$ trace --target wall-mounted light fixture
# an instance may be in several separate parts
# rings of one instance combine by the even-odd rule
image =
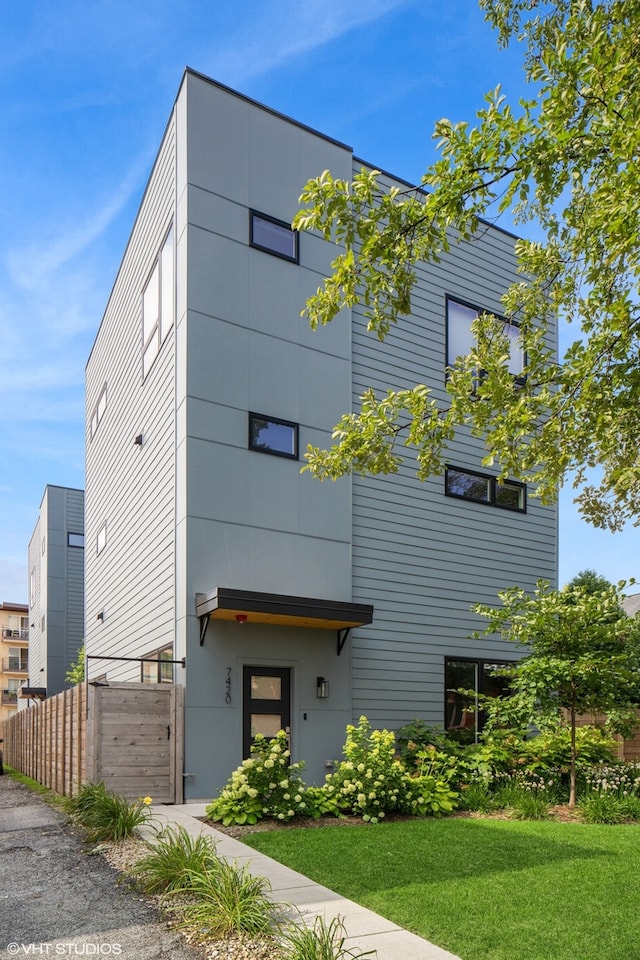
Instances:
[[[317,684],[316,695],[318,699],[325,699],[329,697],[329,681],[322,677],[320,675],[317,679]]]
[[[242,624],[246,623],[248,618],[247,614],[238,613],[240,614],[236,614],[235,618],[238,623]]]
[[[143,434],[139,434],[135,436],[134,441],[134,445],[142,446],[143,444]]]
[[[97,614],[96,619],[102,622],[104,621],[104,615],[105,617],[104,611],[101,611]]]

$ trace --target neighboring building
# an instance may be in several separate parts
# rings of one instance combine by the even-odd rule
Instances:
[[[0,720],[8,719],[17,709],[19,688],[28,676],[28,655],[29,633],[28,605],[24,604],[3,602],[0,606]]]
[[[513,236],[487,224],[471,243],[453,247],[437,265],[421,265],[412,315],[392,330],[381,346],[356,308],[314,334],[299,316],[305,300],[322,282],[338,249],[316,235],[296,235],[289,227],[303,183],[326,169],[347,180],[362,166],[351,149],[189,70],[185,74],[87,366],[86,534],[86,632],[90,679],[175,681],[185,685],[185,795],[210,798],[247,752],[252,734],[289,728],[293,758],[305,760],[308,782],[320,782],[341,750],[346,725],[365,713],[374,726],[396,728],[416,717],[453,728],[467,724],[459,698],[449,703],[445,691],[457,686],[487,688],[488,664],[514,657],[513,649],[498,639],[468,639],[483,623],[469,612],[472,602],[495,602],[497,590],[513,583],[532,590],[538,578],[557,579],[557,518],[555,508],[529,500],[523,483],[496,484],[492,471],[481,468],[481,444],[466,435],[453,442],[446,476],[418,483],[411,454],[397,475],[319,483],[300,470],[305,446],[330,444],[332,427],[367,386],[382,391],[422,382],[440,382],[444,404],[446,352],[468,345],[470,321],[479,309],[501,310],[500,296],[517,277]],[[514,373],[519,363],[514,336]]]
[[[630,617],[635,617],[640,611],[640,592],[626,596],[622,603],[623,611]]]
[[[46,690],[46,696],[52,696],[66,688],[65,675],[76,658],[84,637],[84,491],[77,489],[47,485],[41,503],[37,522],[28,547],[29,571],[29,668],[28,689]]]

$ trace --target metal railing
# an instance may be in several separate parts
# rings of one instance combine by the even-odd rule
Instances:
[[[2,629],[2,639],[15,639],[28,641],[29,637],[29,628],[12,628],[4,626]]]
[[[2,690],[1,695],[1,703],[4,705],[17,705],[17,691],[13,690]]]

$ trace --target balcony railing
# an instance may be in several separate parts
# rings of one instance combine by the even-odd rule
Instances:
[[[2,639],[9,639],[29,641],[29,632],[28,628],[18,628],[2,627]]]
[[[17,691],[13,690],[2,690],[1,695],[1,703],[4,705],[10,705],[17,706]]]
[[[28,672],[28,662],[26,658],[24,658],[13,656],[2,659],[2,671],[26,673]]]

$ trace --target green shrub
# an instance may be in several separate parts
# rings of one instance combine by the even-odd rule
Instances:
[[[104,801],[107,796],[107,791],[103,782],[95,783],[88,782],[81,785],[76,795],[71,797],[65,798],[64,803],[65,808],[71,815],[80,819],[84,816],[94,807],[98,804]]]
[[[417,718],[395,731],[397,752],[401,760],[410,768],[416,764],[419,752],[429,747],[435,747],[438,752],[456,754],[460,748],[447,734],[443,728],[437,725],[428,725],[421,718]]]
[[[405,794],[400,796],[399,803],[400,812],[421,816],[440,816],[451,812],[456,808],[459,796],[457,792],[451,789],[447,781],[439,779],[429,774],[408,778]]]
[[[152,802],[150,796],[133,801],[109,791],[101,784],[84,784],[77,796],[69,800],[67,808],[74,818],[86,831],[88,841],[94,843],[108,841],[119,842],[133,835],[138,827],[150,821],[151,817],[149,806]]]
[[[221,859],[199,872],[190,874],[183,887],[173,892],[188,894],[187,899],[176,904],[173,909],[180,917],[180,927],[188,927],[194,938],[200,940],[225,937],[232,934],[254,936],[267,934],[273,931],[276,912],[280,907],[269,898],[270,884],[265,878],[252,876],[245,867]]]
[[[620,800],[622,813],[624,818],[636,821],[640,820],[640,796],[635,795],[631,796],[623,796]]]
[[[622,802],[619,797],[611,793],[592,793],[581,799],[577,805],[582,817],[587,823],[598,824],[620,824],[624,819],[624,814]]]
[[[201,834],[194,839],[184,827],[180,826],[176,829],[169,827],[162,831],[155,840],[151,851],[134,866],[132,871],[142,889],[153,894],[172,892],[189,886],[190,877],[194,874],[201,873],[213,867],[217,859],[215,842],[210,836]]]
[[[523,742],[520,753],[523,762],[517,761],[531,771],[541,773],[553,769],[563,768],[569,770],[571,754],[571,730],[563,726],[550,730],[546,730]],[[586,769],[598,764],[609,763],[613,760],[616,743],[602,728],[588,725],[576,729],[577,764],[579,768]]]
[[[487,813],[496,809],[498,805],[494,794],[490,789],[486,782],[480,781],[470,783],[462,789],[459,796],[459,804],[463,810]]]
[[[529,792],[523,789],[515,802],[511,806],[511,815],[513,819],[522,820],[539,820],[548,819],[549,815],[549,804],[545,796]]]
[[[403,764],[395,756],[395,738],[393,733],[387,730],[373,730],[367,718],[362,716],[358,726],[348,725],[344,751],[345,760],[339,763],[334,773],[327,776],[324,788],[329,795],[334,795],[340,810],[362,817],[365,821],[375,823],[384,817],[387,812],[398,810],[407,799],[410,779]]]
[[[361,960],[366,957],[375,955],[375,950],[363,952],[356,948],[345,947],[346,932],[342,919],[336,916],[328,925],[323,916],[317,916],[312,927],[307,927],[302,924],[291,925],[283,933],[280,941],[282,951],[280,955],[283,960]]]
[[[206,808],[206,815],[211,821],[220,821],[226,826],[234,824],[253,824],[265,816],[284,821],[307,813],[305,790],[300,773],[304,765],[300,763],[291,764],[287,735],[281,731],[271,741],[260,735],[256,737],[252,746],[250,758],[244,760],[234,772],[220,794]]]
[[[306,788],[304,796],[306,804],[306,814],[312,818],[317,819],[323,816],[331,816],[338,817],[342,815],[343,811],[343,807],[340,803],[334,787],[330,787],[326,786],[311,786]]]

